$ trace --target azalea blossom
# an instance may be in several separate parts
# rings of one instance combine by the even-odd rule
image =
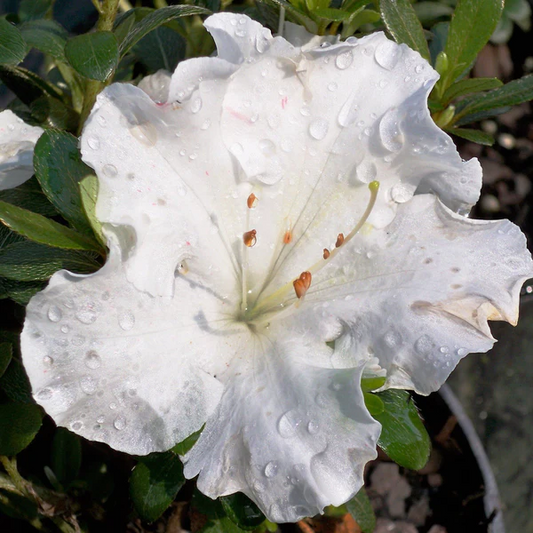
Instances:
[[[36,142],[44,131],[39,127],[33,127],[26,124],[10,110],[6,110],[0,113],[0,190],[16,187],[30,179],[34,172],[33,167],[33,153]]]
[[[184,458],[186,478],[198,477],[198,488],[212,499],[242,490],[275,522],[294,521],[350,499],[362,487],[364,464],[375,456],[380,426],[366,410],[360,385],[362,375],[386,375],[385,388],[411,389],[425,395],[438,389],[462,357],[471,352],[486,352],[494,343],[487,320],[517,321],[520,286],[533,270],[521,230],[508,221],[475,221],[464,216],[479,197],[482,173],[478,160],[462,161],[448,136],[432,123],[426,99],[438,75],[417,52],[388,40],[382,33],[332,43],[290,26],[286,37],[276,37],[246,16],[220,13],[204,22],[216,41],[218,55],[181,62],[158,104],[139,87],[114,83],[102,92],[80,138],[83,158],[99,175],[99,192],[96,213],[108,238],[109,256],[103,269],[86,277],[60,270],[29,304],[22,339],[23,358],[36,399],[58,423],[83,436],[134,455],[166,450],[205,425],[198,441]]]

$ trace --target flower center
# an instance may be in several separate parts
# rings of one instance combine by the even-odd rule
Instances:
[[[241,267],[242,289],[242,296],[240,310],[236,319],[249,325],[258,325],[262,323],[269,322],[274,318],[278,319],[291,313],[298,308],[305,295],[312,290],[313,277],[322,269],[333,261],[362,228],[373,210],[376,201],[379,188],[379,181],[374,181],[369,184],[370,197],[366,208],[363,214],[352,230],[346,235],[339,233],[336,239],[335,247],[331,250],[327,248],[323,249],[322,259],[302,270],[298,278],[289,280],[283,285],[272,293],[264,295],[270,282],[268,274],[262,288],[253,301],[249,301],[249,293],[247,285],[247,258],[249,253],[253,253],[252,249],[260,237],[255,229],[251,229],[243,234],[243,259]],[[290,244],[293,238],[292,231],[288,229],[283,236],[283,244]],[[258,200],[255,195],[251,194],[247,202],[248,208],[252,209],[256,206]]]

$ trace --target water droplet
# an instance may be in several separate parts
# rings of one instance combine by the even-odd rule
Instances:
[[[80,384],[81,389],[85,394],[90,395],[94,394],[96,392],[97,388],[97,380],[90,376],[85,376],[80,379],[79,385]]]
[[[47,400],[51,398],[53,393],[51,389],[49,388],[43,388],[36,394],[37,399],[43,401],[43,400]]]
[[[414,191],[405,185],[400,183],[401,184],[396,184],[392,187],[390,191],[391,199],[395,202],[400,204],[409,201],[413,196]]]
[[[329,126],[328,122],[324,119],[319,118],[312,121],[309,126],[309,132],[311,137],[317,140],[321,140],[325,138],[328,132]]]
[[[263,53],[267,51],[270,45],[269,41],[264,31],[263,32],[259,32],[256,36],[255,43],[255,47],[258,53],[262,54]]]
[[[427,356],[432,352],[434,347],[434,343],[428,335],[422,335],[415,343],[415,351],[423,356]]]
[[[399,125],[400,120],[398,110],[395,108],[390,108],[383,116],[379,124],[379,134],[384,147],[391,152],[398,152],[404,146],[404,137],[400,130]]]
[[[118,172],[116,167],[111,164],[107,164],[103,167],[102,171],[104,175],[110,178],[116,177]]]
[[[58,322],[61,320],[62,316],[62,312],[60,308],[55,305],[51,305],[48,310],[48,314],[47,315],[49,320],[53,322]]]
[[[376,48],[375,55],[375,60],[379,65],[387,70],[392,70],[396,65],[401,55],[401,50],[399,46],[390,40],[386,40]]]
[[[272,478],[276,476],[278,472],[279,467],[278,463],[274,461],[270,461],[265,467],[264,471],[264,475],[268,478]]]
[[[327,89],[332,92],[336,91],[338,88],[338,84],[334,82],[332,82],[328,84]]]
[[[119,416],[114,420],[113,424],[115,428],[116,429],[120,431],[125,429],[127,425],[127,421],[125,417],[123,416]]]
[[[72,423],[71,422],[70,426],[73,431],[80,431],[83,427],[83,423],[79,421],[76,421]]]
[[[201,97],[197,97],[192,100],[192,101],[190,105],[190,111],[193,113],[198,113],[202,107],[203,103]]]
[[[105,126],[107,122],[106,118],[103,115],[99,114],[97,116],[97,121],[100,126]]]
[[[341,70],[347,69],[352,64],[353,60],[353,55],[351,50],[349,50],[339,54],[336,58],[335,61],[336,66]]]
[[[100,367],[102,362],[101,358],[97,352],[93,350],[92,350],[88,352],[87,353],[84,361],[86,366],[91,369],[96,369]]]
[[[281,437],[286,438],[290,438],[296,435],[297,429],[301,422],[301,419],[298,414],[295,410],[290,410],[281,416],[278,422],[278,431]]]
[[[377,168],[375,164],[371,161],[362,161],[356,168],[355,172],[357,179],[363,183],[367,184],[373,182],[377,175]]]
[[[206,130],[210,127],[211,123],[211,121],[212,120],[208,119],[206,120],[205,120],[201,127],[201,130]]]
[[[398,347],[401,343],[401,336],[397,331],[393,330],[390,330],[385,333],[384,337],[384,341],[387,346],[391,348]]]
[[[43,364],[46,366],[52,366],[54,362],[53,358],[47,355],[43,359]]]
[[[109,407],[112,411],[113,410],[117,409],[118,406],[117,405],[115,402],[111,402],[109,405]]]
[[[420,64],[415,67],[415,71],[417,74],[421,73],[424,69],[425,68],[423,64]]]
[[[310,116],[311,114],[310,108],[306,105],[305,105],[300,108],[300,114],[303,116]]]
[[[230,149],[229,149],[232,154],[238,157],[244,153],[244,149],[242,145],[239,143],[235,143],[230,146]]]
[[[62,325],[60,329],[62,333],[66,334],[68,333],[70,329],[68,325]]]
[[[94,150],[98,150],[100,146],[100,142],[98,138],[93,136],[91,136],[90,138],[89,136],[87,143],[90,148]]]
[[[271,140],[267,139],[261,139],[263,140],[259,141],[259,146],[262,153],[267,156],[271,156],[275,154],[276,150],[276,145]]]
[[[457,353],[458,356],[463,357],[468,353],[466,349],[464,348],[459,348],[456,353]]]
[[[307,429],[310,434],[315,434],[317,433],[319,429],[319,425],[315,422],[310,420],[307,426]]]
[[[439,349],[439,351],[443,354],[448,354],[449,352],[449,348],[446,346],[441,346]]]
[[[157,141],[157,131],[155,127],[152,123],[143,123],[145,124],[136,125],[131,128],[130,131],[133,137],[143,144],[149,147],[154,146]]]
[[[91,324],[95,322],[97,318],[98,314],[95,308],[94,302],[88,301],[81,305],[78,309],[75,315],[80,322],[84,324]]]

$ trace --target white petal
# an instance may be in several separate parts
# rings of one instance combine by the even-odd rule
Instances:
[[[220,291],[233,291],[236,282],[235,259],[231,246],[235,240],[241,240],[242,229],[228,228],[224,222],[239,224],[238,217],[223,218],[226,198],[233,200],[228,193],[235,185],[231,159],[220,140],[219,126],[216,116],[221,96],[209,90],[206,81],[192,99],[182,105],[157,105],[140,89],[127,84],[116,84],[108,88],[99,96],[97,104],[86,124],[81,140],[81,150],[84,161],[94,168],[99,178],[99,193],[96,212],[100,221],[122,228],[119,233],[128,236],[122,241],[123,254],[129,258],[125,266],[128,279],[139,289],[154,295],[170,296],[173,290],[175,270],[182,261],[186,260],[193,275],[211,274],[213,283]]]
[[[255,501],[270,520],[276,522],[293,522],[303,517],[321,513],[326,505],[342,505],[362,487],[364,464],[376,456],[375,448],[381,427],[367,412],[360,387],[363,366],[354,369],[340,370],[315,367],[304,361],[328,350],[324,344],[309,338],[313,336],[282,328],[277,333],[269,332],[268,338],[258,335],[252,337],[246,356],[238,359],[222,377],[226,388],[219,406],[208,422],[197,443],[185,458],[185,475],[189,478],[199,475],[198,486],[203,493],[214,498],[241,490]]]
[[[471,352],[486,352],[494,343],[486,320],[504,320],[515,324],[518,317],[519,290],[524,281],[533,275],[533,267],[524,236],[517,227],[508,221],[476,221],[454,214],[432,195],[420,195],[400,207],[393,223],[382,230],[375,230],[352,241],[338,258],[337,264],[333,263],[314,277],[314,283],[306,296],[307,304],[316,312],[324,302],[321,320],[342,321],[355,348],[351,354],[345,355],[340,347],[335,359],[339,367],[351,366],[371,355],[375,355],[388,374],[387,387],[415,389],[419,393],[427,394],[439,388],[462,357]]]
[[[34,172],[33,167],[33,152],[35,144],[40,136],[44,131],[40,128],[27,125],[10,110],[7,110],[0,113],[0,190],[12,188],[16,187],[31,178]]]
[[[113,245],[108,263],[97,273],[87,276],[75,276],[63,270],[55,274],[46,289],[33,298],[27,308],[27,316],[21,339],[24,364],[31,382],[35,399],[57,423],[89,439],[105,442],[114,448],[132,454],[143,454],[166,450],[200,428],[217,405],[223,386],[212,376],[224,370],[240,346],[238,325],[231,325],[221,311],[224,306],[214,295],[180,277],[176,284],[176,298],[154,298],[138,291],[126,281],[118,249]]]
[[[153,100],[157,103],[165,103],[168,99],[170,83],[172,74],[166,70],[162,69],[152,75],[146,76],[139,82],[138,87],[142,89]]]

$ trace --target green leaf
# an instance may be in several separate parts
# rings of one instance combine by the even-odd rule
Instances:
[[[158,454],[153,454],[144,458],[134,469],[130,478],[130,495],[134,505],[141,518],[148,522],[152,522],[159,518],[172,502],[179,490],[185,482],[182,463],[177,456],[170,452]]]
[[[54,0],[21,0],[18,14],[21,21],[25,21],[41,19],[45,17],[48,12],[53,6]]]
[[[449,133],[465,139],[475,143],[488,146],[492,146],[494,144],[495,140],[493,136],[485,132],[479,130],[459,128],[453,128],[445,130]]]
[[[35,404],[31,392],[31,386],[28,378],[22,364],[18,358],[13,357],[9,365],[0,379],[0,386],[8,398],[13,401],[19,403]]]
[[[247,530],[254,530],[265,521],[265,517],[258,507],[247,496],[239,492],[234,494],[219,498],[224,510],[232,522],[242,529]]]
[[[0,455],[12,456],[17,454],[27,447],[31,442],[41,427],[42,421],[42,411],[36,404],[12,403],[0,404]]]
[[[133,9],[124,13],[120,20],[116,19],[113,31],[119,45],[119,50],[121,44],[131,30],[136,20],[135,12]]]
[[[54,205],[64,218],[70,222],[75,228],[84,233],[92,234],[91,226],[83,210],[79,184],[86,177],[93,174],[92,169],[82,162],[78,147],[78,139],[69,133],[55,130],[47,130],[41,136],[35,145],[34,160],[35,174],[44,192],[50,201]]]
[[[57,211],[45,196],[39,184],[33,176],[32,178],[16,188],[0,191],[0,200],[37,213],[42,215],[51,217],[57,215]],[[0,226],[3,228],[6,226]]]
[[[18,28],[9,22],[4,15],[4,17],[0,17],[0,63],[7,65],[15,65],[21,62],[26,57],[27,46]]]
[[[211,12],[201,7],[194,6],[178,5],[176,6],[170,6],[155,10],[140,21],[133,28],[127,35],[120,45],[120,57],[124,56],[137,43],[146,35],[158,27],[172,20],[186,16],[197,15],[207,15]]]
[[[386,377],[380,377],[364,378],[364,376],[361,380],[361,387],[364,392],[372,391],[378,389],[384,385],[386,381]]]
[[[430,60],[430,56],[428,47],[422,26],[409,0],[380,0],[380,9],[382,18],[389,32],[398,43],[405,43],[411,48],[419,52],[424,59]]]
[[[351,13],[344,11],[340,9],[328,8],[321,8],[313,11],[313,15],[327,20],[334,21],[342,21],[351,17]]]
[[[438,18],[450,16],[453,12],[453,8],[451,6],[435,1],[425,1],[414,4],[414,9],[420,21],[423,25],[434,23]]]
[[[0,378],[4,374],[11,361],[13,353],[13,345],[8,342],[0,342]]]
[[[117,66],[119,58],[119,53],[117,40],[114,34],[108,31],[98,31],[92,33],[84,34],[74,37],[67,42],[65,49],[66,56],[71,66],[81,75],[87,78],[103,82],[107,80]]]
[[[96,176],[92,175],[81,180],[79,184],[82,204],[85,214],[91,225],[93,231],[100,243],[104,246],[106,246],[106,239],[102,231],[102,226],[99,220],[97,219],[95,210],[98,193],[98,180]]]
[[[64,50],[67,39],[68,33],[61,25],[54,21],[41,19],[27,22],[20,26],[21,34],[28,45],[60,61],[66,62]]]
[[[467,114],[474,114],[482,112],[520,104],[528,101],[533,100],[533,75],[529,75],[508,83],[499,88],[490,91],[482,95],[477,95],[466,98],[457,105],[457,117],[463,117]]]
[[[0,293],[2,298],[9,298],[13,300],[21,306],[26,306],[31,298],[38,292],[44,289],[45,283],[40,281],[26,282],[11,280],[4,278],[0,278]]]
[[[14,231],[33,241],[50,246],[59,248],[85,250],[99,250],[98,244],[91,239],[80,234],[73,230],[54,221],[25,209],[20,208],[2,201],[0,201],[0,220],[7,226]]]
[[[377,394],[384,404],[384,412],[373,417],[382,424],[382,432],[378,444],[393,461],[404,467],[417,470],[423,467],[427,462],[431,448],[431,441],[419,416],[418,411],[408,392],[399,390],[388,390]]]
[[[451,85],[445,92],[442,98],[443,105],[446,105],[457,97],[489,90],[502,86],[503,84],[498,78],[470,78],[468,79],[461,80]]]
[[[450,25],[445,50],[450,62],[450,67],[447,74],[442,80],[442,84],[446,88],[472,65],[481,49],[485,46],[497,25],[502,13],[504,0],[458,0]]]
[[[195,509],[208,518],[208,522],[202,528],[199,533],[240,533],[244,531],[228,517],[220,500],[213,500],[204,495],[197,490],[195,490],[191,504]]]
[[[192,434],[181,442],[177,444],[171,449],[173,453],[183,456],[192,448],[199,438],[203,430],[203,426],[201,429],[196,432]]]
[[[149,72],[156,72],[157,70],[164,69],[171,72],[174,71],[178,63],[185,57],[186,47],[186,43],[183,37],[173,30],[165,26],[156,28],[142,39],[133,47],[132,51],[136,58],[147,68]]]
[[[72,250],[66,250],[50,247],[30,241],[23,240],[2,248],[0,252],[0,276],[14,280],[25,281],[48,280],[57,270],[66,269],[78,273],[90,273],[95,271],[101,266],[96,260],[96,254]]]
[[[61,483],[63,487],[68,487],[73,481],[77,479],[81,465],[82,457],[81,443],[79,437],[64,428],[57,428],[52,444],[51,461],[51,468],[57,480]]]
[[[360,490],[354,498],[346,503],[346,507],[359,526],[363,533],[373,533],[376,526],[376,518],[370,501],[364,488],[361,488]]]
[[[371,393],[367,392],[363,392],[365,404],[372,417],[374,417],[384,412],[385,406],[383,402],[378,395]]]

